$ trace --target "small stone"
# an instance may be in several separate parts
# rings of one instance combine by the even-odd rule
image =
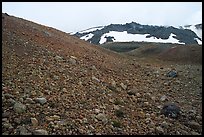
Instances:
[[[25,127],[21,126],[17,128],[17,134],[20,135],[32,135],[32,133],[28,131]]]
[[[22,104],[24,100],[23,99],[23,98],[19,98],[19,100]]]
[[[6,118],[2,118],[2,122],[5,122],[9,119]]]
[[[166,100],[167,98],[166,94],[165,96],[164,94],[160,99],[162,102]]]
[[[180,114],[180,108],[176,105],[172,103],[168,103],[164,105],[161,111],[161,114],[164,114],[167,118],[168,116],[172,118],[177,118]]]
[[[97,81],[95,82],[100,82],[100,80],[94,76],[92,76],[92,80]]]
[[[116,87],[116,83],[113,79],[111,82],[111,86],[114,87]]]
[[[12,125],[9,123],[3,123],[3,127],[6,128],[8,128]]]
[[[141,97],[141,94],[140,93],[136,93],[137,98],[138,97]]]
[[[101,121],[105,123],[108,121],[106,115],[103,113],[98,113],[100,114],[96,115],[96,118]]]
[[[139,117],[141,118],[145,118],[145,113],[143,111],[139,111],[138,114]]]
[[[146,118],[145,121],[146,124],[151,123],[152,119],[151,121],[151,118]]]
[[[15,103],[13,108],[15,112],[20,113],[21,113],[25,112],[26,108],[26,106],[21,103],[15,102],[17,103]]]
[[[21,119],[19,118],[14,118],[14,122],[17,124],[20,124],[21,123]]]
[[[66,88],[64,88],[61,90],[65,93],[67,93],[68,92]]]
[[[128,93],[126,94],[131,95],[136,95],[136,90],[134,89],[132,89],[126,92]]]
[[[7,93],[5,94],[4,95],[6,99],[13,98],[14,98],[14,96],[10,94]]]
[[[101,111],[99,109],[95,109],[95,113],[97,114]]]
[[[149,106],[149,102],[144,102],[144,106]]]
[[[63,58],[57,55],[56,57],[55,55],[55,60],[57,61],[61,61]]]
[[[10,112],[6,112],[2,113],[2,118],[7,118],[10,116]],[[3,120],[4,119],[2,119],[2,120]]]
[[[33,126],[38,126],[38,120],[35,118],[31,118],[31,122]]]
[[[156,128],[156,132],[160,134],[163,134],[164,132],[163,128],[159,126],[157,127]]]
[[[25,102],[26,100],[26,102],[31,104],[36,103],[30,98],[26,98]]]
[[[168,127],[168,123],[165,121],[164,120],[161,124],[161,127],[166,128]]]
[[[54,119],[50,117],[46,116],[45,119],[48,121],[54,121]]]
[[[48,135],[48,132],[47,131],[42,129],[37,129],[39,130],[35,130],[33,134],[36,135]]]
[[[194,131],[191,131],[191,135],[202,135]]]
[[[9,97],[8,102],[12,105],[14,105],[16,102],[14,99],[10,98]]]
[[[36,98],[36,102],[40,103],[42,105],[47,102],[46,98]]]
[[[76,59],[72,58],[71,59],[70,57],[69,62],[74,65],[77,63]]]
[[[83,123],[87,124],[88,122],[87,118],[83,118]]]
[[[31,91],[31,95],[34,96],[36,95],[36,92],[35,91]]]
[[[155,98],[157,97],[153,96],[152,95],[151,100],[155,101],[157,99]]]
[[[120,85],[125,91],[127,88],[127,86],[125,84],[121,83]]]
[[[53,118],[55,120],[59,120],[60,118],[60,116],[56,115],[54,115],[49,118]]]
[[[113,109],[114,107],[114,110],[119,110],[121,108],[117,105],[114,105]]]
[[[193,129],[198,129],[202,126],[200,124],[194,121],[189,121],[191,122],[188,122],[189,127],[191,127]]]
[[[177,72],[175,70],[171,70],[171,71],[167,73],[167,77],[173,77],[171,78],[177,77]]]

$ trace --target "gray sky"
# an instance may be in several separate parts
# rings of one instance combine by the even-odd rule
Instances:
[[[122,24],[129,23],[133,21],[145,25],[168,25],[177,26],[191,24],[195,24],[202,23],[202,2],[2,2],[2,12],[5,13],[5,12],[11,15],[29,20],[44,25],[56,28],[65,32],[74,32],[79,31],[90,28],[90,27],[103,26],[111,24]]]

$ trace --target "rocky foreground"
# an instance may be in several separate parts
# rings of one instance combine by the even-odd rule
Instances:
[[[2,13],[2,135],[12,134],[19,135],[78,135],[82,134],[89,135],[120,135],[118,134],[128,135],[202,135],[202,64],[177,64],[173,62],[164,62],[134,58],[109,51],[83,41],[60,31],[8,15]],[[170,103],[176,106],[164,107]]]

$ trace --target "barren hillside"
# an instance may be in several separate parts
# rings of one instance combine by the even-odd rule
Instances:
[[[202,134],[202,64],[187,64],[181,65],[174,63],[137,58],[113,52],[91,44],[80,39],[58,30],[6,14],[2,14],[2,134],[29,135],[45,134],[54,135],[78,135],[83,134],[87,135],[100,134],[119,134],[128,135],[133,134],[137,135],[156,134]],[[180,108],[178,116],[173,111],[174,117],[166,117],[161,110],[166,103],[173,103]],[[176,71],[177,77],[168,77],[168,72],[173,70]]]

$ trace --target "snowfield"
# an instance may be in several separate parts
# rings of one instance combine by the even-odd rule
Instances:
[[[108,32],[110,33],[106,33],[102,35],[100,40],[99,43],[102,44],[106,42],[106,38],[104,37],[109,36],[111,36],[115,38],[115,39],[112,40],[115,42],[128,42],[132,41],[141,42],[152,42],[169,43],[173,43],[184,44],[186,43],[182,43],[177,40],[178,39],[173,38],[173,36],[177,36],[175,34],[171,33],[172,34],[168,37],[170,38],[165,40],[160,38],[159,39],[155,37],[146,38],[147,35],[150,35],[148,34],[128,34],[127,31],[120,32],[112,31]]]
[[[87,42],[87,40],[92,38],[94,35],[95,34],[90,33],[80,38],[81,39],[86,40]]]

